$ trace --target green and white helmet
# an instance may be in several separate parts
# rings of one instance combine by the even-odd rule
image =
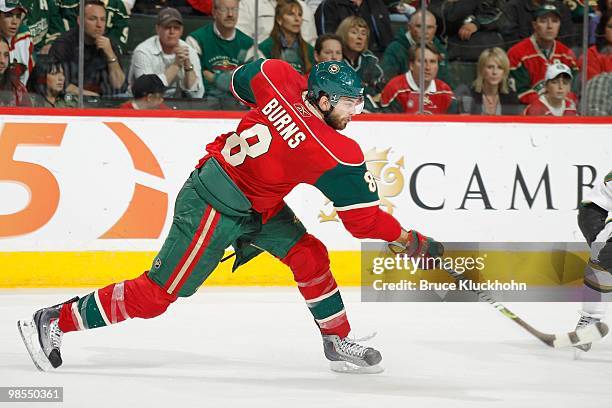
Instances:
[[[364,89],[360,78],[355,71],[345,61],[328,61],[317,64],[313,67],[309,75],[308,82],[308,99],[316,102],[320,97],[322,93],[326,94],[329,98],[332,105],[335,105],[339,101],[341,97],[358,98],[362,98]]]

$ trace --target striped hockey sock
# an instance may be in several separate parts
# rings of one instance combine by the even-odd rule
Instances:
[[[72,331],[89,329],[106,326],[123,321],[130,318],[151,318],[162,314],[172,302],[176,301],[176,296],[167,293],[149,278],[146,272],[134,279],[112,284],[88,294],[77,301],[63,305],[60,313],[59,326],[64,333]]]
[[[305,234],[291,249],[281,261],[291,268],[299,290],[306,302],[322,334],[326,335],[330,334],[337,335],[344,339],[350,331],[350,326],[339,289],[330,269],[328,253],[323,244],[311,234]]]
[[[325,274],[310,281],[306,282],[299,282],[298,287],[308,306],[323,335],[335,334],[342,338],[347,336],[350,331],[350,326],[339,289],[330,269]]]

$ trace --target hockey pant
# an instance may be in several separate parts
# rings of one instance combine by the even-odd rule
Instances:
[[[187,297],[195,293],[216,267],[223,256],[226,248],[240,240],[255,248],[265,250],[278,258],[291,269],[299,290],[322,333],[346,337],[350,329],[340,292],[330,269],[329,257],[326,249],[320,241],[308,233],[289,207],[285,205],[262,226],[260,214],[254,213],[250,216],[233,216],[219,213],[198,195],[191,180],[187,180],[177,197],[171,229],[160,251],[155,258],[150,270],[135,278],[106,286],[62,307],[59,324],[61,330],[67,332],[105,326],[131,318],[153,318],[163,313],[179,297]]]
[[[607,270],[598,263],[589,262],[585,269],[583,296],[583,311],[593,315],[598,315],[602,317],[605,315],[607,308],[607,302],[612,302],[612,270]],[[611,251],[612,242],[605,242],[612,238],[612,222],[609,222],[603,230],[599,234],[591,246],[591,251],[590,260],[598,260],[601,250]]]

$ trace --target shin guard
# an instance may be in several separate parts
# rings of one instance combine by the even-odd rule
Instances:
[[[350,326],[338,287],[330,269],[330,263],[328,253],[325,247],[320,241],[310,234],[305,234],[291,249],[281,261],[291,268],[299,290],[306,302],[322,334],[334,334],[342,338],[347,336],[350,331]]]
[[[130,318],[153,318],[165,312],[169,305],[176,300],[176,296],[169,294],[149,278],[146,272],[134,279],[112,284],[97,290],[72,303],[64,304],[60,312],[59,327],[64,333],[77,330],[82,330],[101,327],[120,322]]]

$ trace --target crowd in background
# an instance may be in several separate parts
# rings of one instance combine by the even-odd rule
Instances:
[[[84,58],[82,91],[88,107],[111,106],[126,109],[169,109],[176,106],[193,109],[238,110],[246,108],[231,96],[231,73],[242,64],[259,57],[284,59],[306,77],[315,63],[331,60],[344,60],[359,74],[364,86],[367,112],[417,113],[420,109],[427,114],[515,115],[570,116],[580,114],[579,101],[584,101],[587,115],[612,115],[612,0],[591,0],[588,5],[578,0],[429,0],[425,11],[420,9],[421,1],[357,0],[259,0],[257,13],[254,0],[86,0],[84,10]],[[0,0],[0,106],[76,107],[79,93],[79,0]],[[586,12],[588,49],[582,48]],[[148,16],[137,23],[148,27],[134,26],[134,16]],[[583,71],[588,82],[582,87]]]

